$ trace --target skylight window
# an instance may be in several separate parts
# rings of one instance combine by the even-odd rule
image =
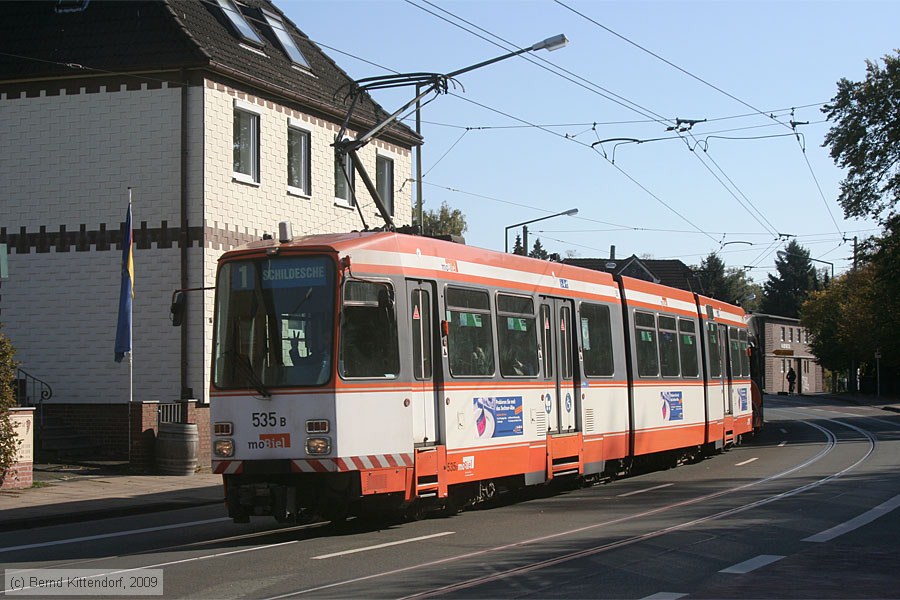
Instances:
[[[58,13],[82,12],[86,9],[90,1],[91,0],[58,0],[54,11]]]
[[[258,33],[252,28],[238,8],[233,0],[217,0],[218,5],[234,27],[240,36],[246,41],[262,46],[263,42]]]
[[[289,33],[281,17],[264,9],[263,8],[262,13],[275,34],[278,40],[292,62],[306,68],[310,68],[309,64],[302,53],[296,45],[295,41]]]

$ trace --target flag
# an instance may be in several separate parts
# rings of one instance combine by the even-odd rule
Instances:
[[[119,301],[118,320],[115,345],[115,362],[121,362],[125,355],[132,352],[132,307],[134,272],[133,249],[132,207],[129,201],[123,238],[120,297]]]

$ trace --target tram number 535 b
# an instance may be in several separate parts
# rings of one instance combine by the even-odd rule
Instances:
[[[252,427],[268,427],[281,426],[283,427],[287,425],[287,421],[286,417],[279,417],[276,412],[254,412],[251,416]]]

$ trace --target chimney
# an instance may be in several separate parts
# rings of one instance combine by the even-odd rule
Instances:
[[[611,245],[610,248],[610,255],[609,260],[613,261],[616,259],[615,254],[615,249],[616,249],[615,245]]]

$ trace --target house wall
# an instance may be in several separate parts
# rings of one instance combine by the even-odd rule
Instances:
[[[188,208],[187,287],[214,286],[216,263],[222,252],[276,230],[278,221],[292,221],[294,236],[363,228],[356,210],[335,204],[332,143],[338,126],[207,79],[185,89],[163,81],[128,77],[107,85],[36,84],[0,86],[0,242],[9,244],[9,279],[0,282],[0,323],[15,347],[22,368],[51,385],[53,393],[47,408],[59,405],[62,418],[76,405],[124,404],[129,401],[129,370],[126,362],[113,362],[120,280],[121,232],[128,201],[127,187],[132,187],[135,273],[133,311],[133,399],[140,402],[170,402],[182,397],[181,360],[187,364],[186,385],[201,402],[208,400],[214,293],[190,292],[186,308],[187,354],[181,357],[181,331],[168,321],[171,293],[182,286],[180,232],[182,192],[181,154],[182,102],[187,105],[185,194]],[[261,182],[256,187],[232,178],[233,111],[235,98],[258,105],[261,120]],[[291,196],[286,189],[288,117],[303,121],[312,135],[312,194],[308,197]],[[402,185],[411,175],[411,151],[374,141],[359,152],[374,181],[376,151],[395,158],[395,223],[411,223],[411,185]],[[369,227],[382,225],[373,204],[357,178],[357,190]],[[110,431],[120,431],[127,425],[112,409],[101,420]],[[109,454],[127,454],[126,448],[115,448]],[[85,435],[98,435],[95,426]]]
[[[806,331],[797,320],[771,316],[753,315],[754,330],[761,339],[764,360],[763,369],[764,378],[762,385],[765,392],[770,394],[787,393],[789,388],[786,376],[789,367],[792,366],[797,374],[796,382],[799,387],[795,391],[806,394],[811,393],[821,393],[825,391],[824,372],[806,342]],[[785,338],[782,342],[782,328],[785,328]]]
[[[290,221],[294,237],[320,233],[363,229],[357,210],[334,202],[334,150],[331,145],[339,129],[339,124],[329,122],[231,87],[224,83],[206,79],[204,85],[205,136],[204,141],[204,225],[207,232],[204,259],[204,285],[213,287],[218,257],[224,252],[242,243],[259,239],[266,233],[277,235],[278,221]],[[258,185],[244,183],[233,178],[233,129],[235,100],[260,115],[260,181]],[[403,185],[411,176],[411,151],[375,140],[358,152],[374,183],[376,153],[381,152],[394,159],[395,225],[412,223],[412,184]],[[287,186],[287,132],[290,117],[300,122],[310,132],[311,196],[300,196],[289,193]],[[357,175],[356,192],[368,227],[383,226],[381,218],[370,196]],[[212,328],[208,326],[205,333],[205,391],[209,386]],[[214,311],[214,294],[205,294],[204,319],[210,324]]]
[[[120,279],[121,227],[126,215],[129,186],[133,191],[133,218],[136,232],[134,298],[134,392],[136,399],[175,400],[180,394],[179,367],[179,334],[167,321],[170,292],[179,286],[179,249],[164,238],[177,236],[180,200],[180,90],[161,82],[102,86],[75,93],[48,85],[45,90],[0,94],[0,126],[4,142],[0,147],[0,233],[9,247],[9,278],[0,284],[0,320],[16,349],[22,368],[53,386],[52,403],[116,403],[129,401],[128,366],[113,361]]]

